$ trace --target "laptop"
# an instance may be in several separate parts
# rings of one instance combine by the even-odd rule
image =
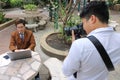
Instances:
[[[13,60],[17,60],[21,59],[30,58],[32,57],[32,55],[30,50],[24,50],[26,51],[14,52],[7,53],[10,59]]]

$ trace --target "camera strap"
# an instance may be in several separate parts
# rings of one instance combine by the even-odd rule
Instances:
[[[115,70],[115,69],[109,56],[104,48],[98,39],[94,36],[88,36],[87,38],[92,42],[98,51],[104,62],[108,70],[108,71],[112,71]]]

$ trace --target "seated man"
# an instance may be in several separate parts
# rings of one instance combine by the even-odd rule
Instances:
[[[25,26],[26,21],[22,19],[18,19],[18,21],[17,19],[15,23],[16,29],[16,31],[13,31],[11,35],[10,46],[9,44],[9,49],[14,52],[14,51],[17,52],[15,51],[26,50],[33,50],[33,52],[36,45],[33,33],[32,32],[32,31],[26,29]]]
[[[32,32],[32,31],[26,29],[25,27],[26,21],[22,19],[18,19],[18,21],[17,19],[15,23],[16,27],[17,30],[12,32],[11,37],[9,48],[10,50],[14,52],[15,50],[15,52],[23,50],[30,50],[34,51],[34,49],[36,45],[33,33]],[[35,76],[35,80],[40,80],[39,77],[39,73]]]

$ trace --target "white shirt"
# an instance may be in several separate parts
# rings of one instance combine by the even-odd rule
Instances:
[[[24,33],[19,32],[20,36],[21,39],[24,40]]]
[[[102,59],[97,50],[93,44],[89,39],[85,38],[81,38],[79,39],[74,41],[72,44],[68,55],[65,59],[63,63],[63,73],[70,78],[67,79],[69,80],[107,80],[108,76],[108,71]],[[93,31],[89,34],[88,35],[88,36],[93,35],[99,40],[106,50],[110,57],[114,65],[114,66],[118,64],[120,64],[120,33],[115,32],[112,27],[107,27],[105,28],[100,28]],[[77,79],[74,79],[73,75],[77,70]]]

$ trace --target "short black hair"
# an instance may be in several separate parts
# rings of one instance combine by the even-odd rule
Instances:
[[[17,19],[15,22],[16,27],[17,25],[22,23],[24,25],[24,27],[27,22],[23,19]]]
[[[109,17],[109,12],[108,7],[105,1],[93,1],[89,2],[84,8],[83,6],[83,9],[80,14],[80,17],[83,18],[89,19],[91,15],[95,15],[100,21],[104,23],[108,23]]]

